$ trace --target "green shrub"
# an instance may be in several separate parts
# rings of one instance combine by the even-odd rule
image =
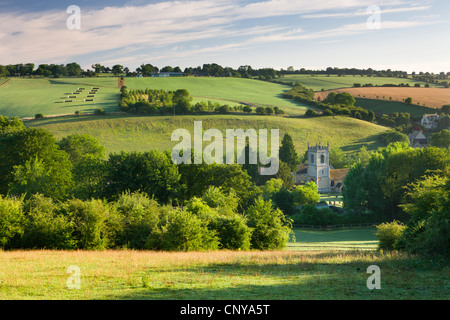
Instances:
[[[313,225],[320,226],[324,226],[333,225],[337,224],[342,223],[342,218],[330,209],[325,207],[320,209],[313,204],[309,204],[304,206],[299,214],[295,216],[294,221],[295,224]]]
[[[120,221],[117,214],[111,206],[101,200],[92,200],[84,201],[77,199],[72,199],[62,204],[63,212],[74,222],[74,229],[73,236],[77,243],[77,249],[94,250],[100,250],[109,248],[115,246],[115,241],[120,230]]]
[[[22,207],[22,199],[13,199],[8,197],[4,197],[0,196],[0,248],[9,248],[14,247],[18,240],[22,235],[24,231],[24,221],[25,223],[24,215]]]
[[[106,113],[104,109],[100,108],[99,108],[95,110],[94,113],[96,115],[104,115]]]
[[[157,249],[169,251],[192,251],[215,250],[219,248],[219,240],[215,231],[208,229],[204,221],[195,215],[185,210],[177,209],[173,209],[168,213],[167,220],[158,232],[152,233],[147,241],[147,248],[152,249]]]
[[[289,239],[289,237],[292,231],[290,224],[291,220],[286,218],[280,210],[274,208],[271,201],[266,201],[260,196],[251,207],[245,212],[245,216],[248,220],[248,226],[253,229],[251,240],[251,247],[260,250],[271,250],[284,248]]]
[[[124,247],[135,249],[145,249],[147,239],[151,233],[155,231],[159,222],[160,208],[159,204],[154,200],[149,198],[147,194],[138,192],[134,193],[130,193],[129,192],[121,195],[115,203],[116,209],[121,218],[122,229],[118,237],[118,245]]]
[[[70,249],[74,249],[76,244],[72,236],[73,226],[68,217],[58,212],[58,205],[51,199],[38,194],[32,196],[29,200],[24,203],[24,211],[26,215],[26,221],[25,228],[21,243],[21,248],[40,249],[59,249],[63,250]]]
[[[402,206],[405,212],[412,216],[408,222],[406,228],[398,242],[397,247],[408,252],[425,256],[441,257],[446,258],[450,257],[450,179],[447,177],[442,177],[434,175],[422,179],[411,185],[405,199],[405,205]]]
[[[376,235],[379,241],[379,249],[386,250],[392,250],[397,249],[396,245],[406,227],[406,226],[401,223],[394,221],[389,223],[384,223],[377,226],[377,230]]]
[[[242,216],[238,214],[232,216],[219,216],[214,219],[209,223],[208,228],[216,231],[219,238],[220,244],[220,249],[239,250],[249,250],[251,243],[251,238],[252,230],[246,225],[246,219]]]
[[[45,118],[45,115],[43,113],[39,113],[35,115],[35,119],[40,119]]]

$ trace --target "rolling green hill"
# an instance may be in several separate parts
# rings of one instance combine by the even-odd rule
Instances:
[[[229,115],[177,116],[115,116],[111,115],[101,116],[81,116],[26,121],[26,126],[44,128],[53,133],[58,139],[71,134],[80,133],[89,134],[97,138],[106,148],[108,153],[112,152],[129,151],[144,151],[152,149],[169,150],[179,142],[171,142],[171,134],[175,129],[184,128],[193,133],[193,120],[201,120],[203,124],[203,130],[214,128],[220,129],[224,135],[226,129],[280,129],[280,138],[287,132],[292,136],[297,151],[302,154],[306,151],[308,143],[330,142],[331,146],[340,147],[346,152],[350,153],[358,150],[365,145],[370,150],[374,150],[381,146],[378,136],[387,128],[370,123],[346,117],[292,118],[275,116],[241,115]]]
[[[116,77],[96,77],[94,78],[62,78],[58,79],[38,78],[34,79],[22,78],[13,78],[0,87],[0,115],[11,117],[16,116],[20,118],[33,117],[38,113],[42,113],[46,115],[72,114],[77,111],[92,112],[99,107],[108,112],[118,111],[119,97],[119,91]],[[293,115],[302,115],[308,109],[305,105],[282,98],[282,93],[290,88],[288,86],[255,80],[234,78],[184,77],[182,78],[126,78],[125,85],[131,89],[144,89],[148,88],[169,90],[186,89],[190,92],[194,102],[210,100],[222,104],[227,104],[231,106],[243,103],[261,106],[278,106],[284,109],[286,113]],[[100,88],[93,102],[84,102],[88,91],[93,87]],[[80,88],[87,89],[71,102],[62,102],[73,92]]]
[[[373,99],[355,98],[356,102],[355,105],[356,105],[380,114],[388,114],[398,112],[398,113],[405,112],[410,113],[414,117],[420,117],[426,114],[431,114],[436,112],[435,109],[422,106],[414,105],[407,105],[403,102],[395,101],[390,101]]]
[[[308,107],[300,103],[282,98],[283,93],[291,89],[289,86],[279,84],[256,80],[237,78],[192,77],[178,77],[176,78],[126,78],[125,85],[131,89],[144,89],[148,88],[168,90],[187,89],[196,101],[202,100],[205,101],[210,100],[214,102],[214,99],[231,105],[235,104],[244,103],[261,106],[277,106],[283,109],[289,114],[298,115],[304,114]]]

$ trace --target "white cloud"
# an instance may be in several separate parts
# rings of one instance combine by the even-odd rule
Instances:
[[[272,22],[266,18],[296,15],[313,15],[320,12],[330,15],[329,11],[344,10],[352,10],[362,16],[365,9],[373,1],[361,0],[320,0],[316,1],[304,0],[270,0],[244,4],[237,0],[212,0],[186,1],[167,1],[153,4],[139,5],[127,5],[123,7],[109,7],[84,11],[81,6],[81,30],[68,30],[66,26],[67,12],[63,11],[49,11],[33,13],[0,13],[2,24],[0,31],[0,55],[2,64],[26,62],[47,63],[63,63],[75,61],[82,55],[91,55],[97,57],[92,63],[113,63],[142,62],[149,59],[180,58],[197,55],[220,54],[259,44],[310,39],[323,39],[354,34],[367,31],[365,23],[349,24],[334,28],[307,31],[290,26]],[[408,28],[437,22],[436,18],[424,21],[382,21],[382,28]],[[411,2],[403,0],[392,1],[378,0],[380,6],[389,4],[389,8],[384,12],[396,12],[408,10],[426,10],[428,6],[406,7],[395,8],[396,4],[402,6]],[[170,46],[183,46],[184,50],[170,50]]]

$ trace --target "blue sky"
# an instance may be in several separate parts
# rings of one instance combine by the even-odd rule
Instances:
[[[150,63],[161,68],[167,65],[185,67],[213,63],[236,68],[242,65],[250,65],[255,68],[270,67],[278,69],[291,66],[295,68],[322,69],[329,67],[350,67],[432,72],[450,71],[450,2],[443,0],[380,0],[376,1],[358,0],[192,0],[188,1],[100,0],[20,1],[0,0],[0,64],[27,63],[68,63],[76,61],[86,68],[95,63],[110,66],[120,64],[134,69],[143,63]],[[68,30],[66,22],[70,15],[66,12],[69,5],[77,5],[81,10],[81,29]]]

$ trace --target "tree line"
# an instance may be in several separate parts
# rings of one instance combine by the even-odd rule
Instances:
[[[258,249],[283,249],[291,235],[291,220],[269,199],[264,197],[261,185],[269,179],[280,179],[292,184],[292,177],[288,169],[257,183],[247,169],[240,165],[203,164],[199,165],[175,165],[171,159],[170,151],[123,152],[106,155],[104,147],[90,135],[74,134],[58,140],[48,131],[38,128],[27,128],[16,118],[0,117],[0,182],[0,247],[8,249],[21,248],[83,249],[96,250],[111,248],[122,248],[164,250]]]

